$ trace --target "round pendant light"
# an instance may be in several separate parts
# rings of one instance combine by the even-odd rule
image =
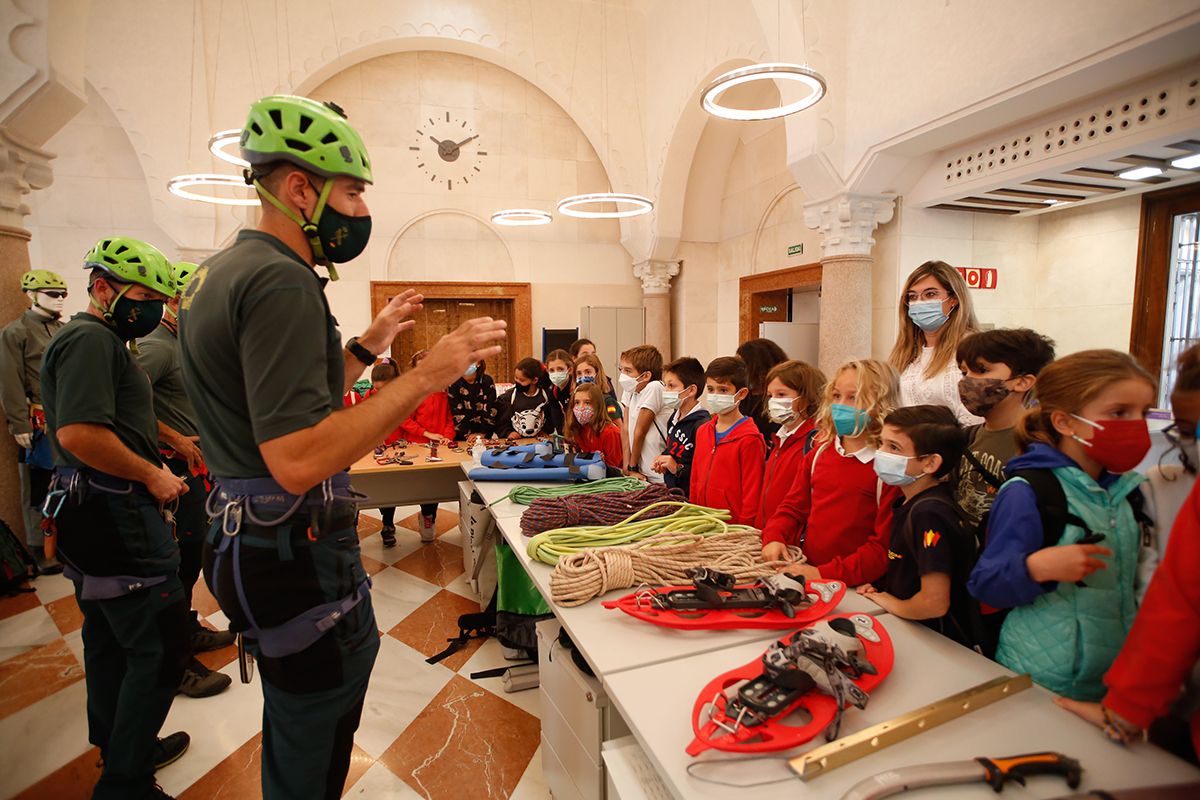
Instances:
[[[227,148],[240,144],[242,129],[230,129],[217,132],[210,137],[208,144],[210,152],[219,159],[239,167],[245,168],[250,166],[249,162],[244,159],[234,151]]]
[[[540,226],[552,223],[552,215],[545,211],[533,209],[505,209],[491,214],[491,220],[494,224],[506,226]]]
[[[639,216],[653,211],[654,203],[646,197],[631,194],[608,192],[601,192],[568,197],[558,201],[557,210],[562,214],[573,217],[591,219],[615,219]],[[595,210],[586,210],[586,206],[598,206],[605,203],[610,203],[618,206],[611,211]],[[629,206],[622,210],[621,205]]]
[[[215,186],[225,188],[238,188],[253,191],[252,187],[248,186],[242,177],[237,176],[207,173],[194,173],[176,176],[170,179],[167,185],[170,192],[185,199],[220,205],[241,206],[255,206],[260,204],[258,197],[224,197],[191,191],[189,187],[198,186]]]
[[[701,96],[701,105],[706,112],[719,118],[739,121],[768,120],[790,115],[809,108],[821,100],[827,89],[825,79],[814,70],[802,65],[785,63],[762,63],[732,70],[717,77],[705,89]],[[809,89],[808,94],[798,100],[772,108],[752,109],[742,109],[720,104],[720,97],[733,87],[757,81],[790,81],[802,84]]]

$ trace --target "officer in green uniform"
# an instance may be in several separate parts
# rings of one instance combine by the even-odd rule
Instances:
[[[370,160],[360,137],[337,107],[298,97],[272,95],[253,104],[241,138],[242,156],[252,165],[246,174],[264,202],[259,227],[241,231],[234,244],[201,264],[181,301],[180,328],[185,386],[194,405],[204,452],[215,485],[208,507],[214,518],[205,544],[205,579],[259,666],[264,696],[262,783],[264,800],[340,797],[379,639],[360,556],[346,466],[368,453],[430,393],[446,387],[471,364],[499,352],[505,323],[485,318],[468,321],[440,341],[421,364],[365,402],[343,409],[342,397],[369,364],[413,323],[405,318],[420,308],[421,297],[408,290],[396,296],[361,336],[344,346],[313,264],[332,266],[361,254],[372,226],[363,193],[372,179]]]
[[[155,247],[130,237],[103,238],[85,257],[84,266],[90,270],[88,310],[74,316],[49,343],[41,370],[42,399],[56,467],[45,507],[57,526],[60,552],[82,613],[89,740],[101,750],[104,768],[92,798],[166,798],[154,781],[155,769],[178,758],[189,744],[186,732],[156,740],[178,688],[187,656],[186,606],[179,576],[179,551],[163,514],[163,504],[173,504],[186,489],[185,483],[161,463],[149,380],[125,344],[148,334],[159,324],[165,299],[175,294],[168,260]]]
[[[162,323],[146,337],[138,340],[136,357],[152,383],[160,452],[168,468],[187,483],[188,492],[181,496],[174,514],[174,532],[180,551],[180,576],[188,606],[190,646],[193,653],[224,648],[234,643],[236,635],[229,631],[213,631],[199,624],[197,613],[192,609],[192,591],[201,571],[202,542],[209,523],[205,510],[207,473],[199,446],[194,410],[184,390],[181,368],[177,326],[179,295],[190,281],[197,265],[180,261],[171,267],[176,293],[166,304]],[[184,674],[179,692],[194,698],[214,696],[227,689],[232,681],[228,675],[212,670],[193,656]]]
[[[40,573],[51,574],[61,572],[61,564],[45,555],[40,509],[51,475],[52,459],[43,431],[44,425],[39,376],[42,358],[51,337],[62,327],[61,316],[67,293],[66,283],[60,275],[47,270],[31,270],[21,277],[21,290],[31,302],[31,308],[0,331],[0,396],[10,432],[23,452],[18,468],[27,542],[37,559]]]

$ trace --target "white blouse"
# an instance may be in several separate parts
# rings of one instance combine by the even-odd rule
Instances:
[[[983,419],[972,414],[962,405],[958,390],[958,384],[962,377],[960,368],[952,359],[942,371],[930,377],[925,377],[924,373],[932,357],[934,349],[930,347],[923,347],[919,358],[907,366],[900,376],[901,402],[902,406],[923,405],[940,405],[951,409],[960,423],[965,426],[983,423]]]

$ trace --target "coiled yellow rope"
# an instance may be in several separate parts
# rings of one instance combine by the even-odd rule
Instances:
[[[556,486],[535,486],[523,485],[515,487],[505,496],[493,502],[491,506],[509,498],[513,503],[529,506],[537,499],[562,497],[568,495],[634,491],[645,488],[646,484],[637,478],[629,477],[617,477],[582,483]],[[519,472],[514,469],[515,477],[519,477]]]

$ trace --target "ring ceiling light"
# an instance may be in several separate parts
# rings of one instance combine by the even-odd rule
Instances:
[[[626,218],[646,214],[653,210],[655,204],[649,199],[638,195],[608,192],[577,195],[565,198],[558,202],[557,209],[562,214],[573,217],[591,219],[605,219]],[[612,211],[585,210],[581,207],[612,202],[618,207]],[[622,210],[620,205],[633,206]]]
[[[216,132],[210,139],[208,143],[210,152],[219,159],[239,167],[245,168],[250,166],[249,162],[227,149],[232,145],[237,145],[240,141],[242,129],[230,129]]]
[[[545,211],[533,209],[505,209],[491,214],[491,220],[494,224],[506,226],[538,226],[552,223],[552,215]]]
[[[827,89],[825,79],[817,72],[805,66],[786,63],[764,63],[732,70],[719,76],[706,87],[701,97],[701,105],[707,113],[720,118],[739,121],[768,120],[790,115],[809,108],[821,100]],[[743,109],[721,105],[719,100],[725,92],[739,85],[765,80],[793,81],[808,86],[809,93],[799,100],[773,108],[755,109]]]
[[[188,189],[193,186],[215,186],[229,188],[251,189],[240,176],[206,173],[183,174],[172,178],[167,183],[170,192],[185,199],[220,205],[241,206],[255,206],[260,204],[257,196],[245,198],[227,197],[197,193]]]

